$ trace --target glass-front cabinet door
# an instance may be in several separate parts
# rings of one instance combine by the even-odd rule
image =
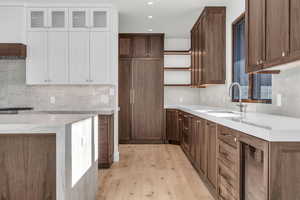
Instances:
[[[69,13],[70,21],[70,30],[75,31],[86,31],[88,30],[90,25],[89,24],[89,11],[88,9],[80,8],[69,9],[70,15]]]
[[[28,29],[31,31],[41,31],[46,29],[48,25],[47,22],[47,9],[45,8],[32,8],[28,9],[27,19],[28,23]]]
[[[91,29],[94,31],[107,31],[109,28],[109,13],[108,9],[100,8],[94,8],[96,9],[91,9],[90,16],[91,14],[90,20],[91,18]]]
[[[66,8],[50,8],[49,11],[49,17],[48,15],[49,22],[49,26],[50,30],[59,31],[66,31],[68,28],[68,9]]]

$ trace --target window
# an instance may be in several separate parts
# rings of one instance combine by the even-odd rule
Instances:
[[[245,19],[244,15],[236,20],[233,24],[233,82],[239,82],[242,88],[242,98],[244,102],[263,103],[272,103],[272,74],[264,74],[260,73],[254,74],[246,74],[245,53]],[[236,86],[233,90],[233,94],[232,101],[238,101],[239,97],[239,92]]]

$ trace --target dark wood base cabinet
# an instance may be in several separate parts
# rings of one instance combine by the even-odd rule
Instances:
[[[12,134],[8,135],[0,135],[0,200],[56,200],[56,138],[55,134],[17,134],[15,135]]]
[[[177,110],[179,114],[177,118],[177,123],[172,120],[167,120],[167,127],[173,124],[178,124],[178,126],[173,126],[172,130],[177,132],[174,128],[178,127],[178,131],[183,135],[180,141],[183,150],[203,181],[206,185],[215,199],[224,200],[300,200],[300,142],[269,142],[249,135],[217,124],[200,118],[184,112]],[[176,110],[167,110],[170,112],[176,113]],[[170,117],[174,119],[173,114]]]
[[[99,138],[98,136],[99,144],[99,155],[98,168],[110,168],[113,162],[114,156],[114,115],[99,115]]]

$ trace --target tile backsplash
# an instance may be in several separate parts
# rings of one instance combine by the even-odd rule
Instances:
[[[37,110],[95,110],[103,108],[112,108],[115,104],[115,96],[111,94],[111,89],[114,89],[114,86],[68,86],[59,85],[51,86],[30,86],[25,84],[26,74],[26,66],[24,60],[0,60],[0,107],[15,107],[28,106],[33,107]],[[54,105],[53,99],[56,101]],[[50,101],[52,96],[52,102]]]

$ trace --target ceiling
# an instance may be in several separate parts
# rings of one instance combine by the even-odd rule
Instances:
[[[7,3],[15,2],[18,3],[112,3],[118,8],[120,15],[120,33],[140,33],[151,32],[149,29],[156,33],[165,33],[167,38],[189,38],[190,30],[205,6],[211,6],[224,5],[229,0],[83,0],[14,0],[6,0]],[[149,1],[153,2],[152,6],[147,4]],[[152,19],[148,19],[149,14],[154,17]]]

